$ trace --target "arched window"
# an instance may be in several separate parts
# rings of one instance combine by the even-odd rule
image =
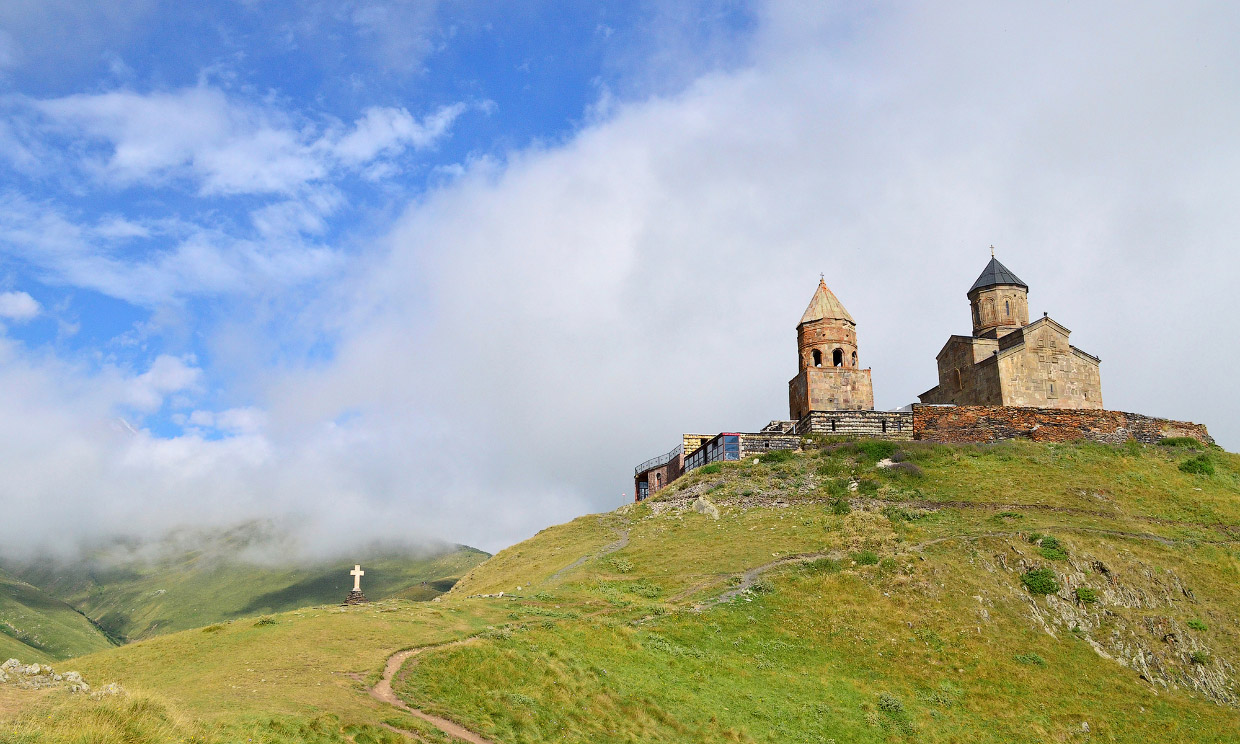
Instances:
[[[882,432],[885,434],[887,431],[887,421],[883,419],[882,424]]]
[[[661,487],[663,479],[663,474],[660,472],[655,474],[656,476],[656,487]]]
[[[858,358],[855,350],[851,355],[852,367],[856,368],[858,365]]]
[[[814,367],[822,367],[822,355],[820,350],[814,349],[812,352],[812,359]]]
[[[844,355],[842,349],[837,348],[833,352],[833,366],[839,367],[843,366]]]
[[[1005,301],[1005,315],[1010,318],[1010,302],[1006,300]]]

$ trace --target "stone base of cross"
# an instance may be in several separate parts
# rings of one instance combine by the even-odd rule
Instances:
[[[343,604],[346,606],[362,604],[368,602],[364,594],[359,590],[350,591]]]

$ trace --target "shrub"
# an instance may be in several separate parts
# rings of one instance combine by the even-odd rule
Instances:
[[[910,462],[899,462],[881,470],[890,477],[922,478],[924,474],[921,468],[915,464]]]
[[[1021,576],[1022,583],[1032,594],[1045,595],[1058,593],[1059,588],[1054,571],[1047,568],[1029,570]]]
[[[722,467],[719,463],[712,463],[698,468],[698,472],[704,475],[716,474],[720,472]]]
[[[1051,536],[1042,536],[1038,542],[1039,546],[1039,553],[1045,558],[1049,560],[1064,560],[1068,557],[1066,551],[1062,546],[1057,539]]]
[[[786,449],[774,450],[762,454],[757,458],[763,463],[780,463],[789,461],[795,458],[796,454],[794,450]]]
[[[897,449],[896,445],[891,442],[876,440],[867,440],[856,443],[856,449],[864,458],[875,461],[891,458]]]
[[[1204,453],[1188,459],[1179,465],[1179,469],[1183,472],[1191,474],[1202,475],[1213,475],[1215,472],[1214,464],[1210,456]]]
[[[1001,519],[1018,519],[1023,518],[1023,515],[1017,512],[1007,511],[1002,511],[1004,512],[999,512],[996,516]]]
[[[1190,660],[1193,664],[1200,665],[1204,665],[1209,663],[1211,658],[1208,652],[1200,650],[1197,650],[1190,653]]]
[[[842,478],[830,481],[827,485],[828,492],[831,496],[840,497],[846,497],[850,492],[848,487],[850,482],[847,478]]]
[[[887,719],[884,726],[889,725],[893,726],[905,734],[913,734],[913,726],[901,700],[896,696],[888,692],[881,692],[878,697],[878,710]]]
[[[1021,654],[1015,655],[1014,659],[1019,663],[1036,666],[1045,667],[1047,664],[1046,660],[1038,654],[1033,652],[1026,654]]]
[[[858,483],[858,492],[862,494],[871,495],[877,493],[880,487],[879,481],[869,478],[861,478]]]
[[[851,511],[851,507],[848,501],[842,498],[836,498],[831,503],[831,512],[836,515],[848,515]]]
[[[879,557],[875,552],[866,550],[851,554],[851,559],[859,565],[876,565],[879,561]]]
[[[838,571],[842,568],[839,562],[830,558],[825,557],[802,563],[799,569],[805,573],[833,573]]]
[[[1188,621],[1187,624],[1190,629],[1201,631],[1207,631],[1208,629],[1207,625],[1199,619],[1193,618]]]
[[[276,624],[276,620],[274,618],[265,616],[261,618],[254,623],[254,627],[258,627],[271,626]]]
[[[612,567],[619,573],[628,573],[632,571],[634,566],[631,561],[620,557],[612,557],[609,561]]]
[[[1200,449],[1202,446],[1201,442],[1191,437],[1166,437],[1159,440],[1158,444],[1163,446],[1172,447],[1181,447],[1193,449]]]
[[[1076,587],[1075,593],[1077,600],[1083,603],[1090,604],[1098,602],[1098,595],[1096,591],[1088,587]]]
[[[894,573],[897,569],[897,563],[895,559],[890,557],[880,559],[879,566],[879,570],[884,573]]]
[[[750,591],[755,594],[769,594],[775,592],[775,585],[768,579],[764,578],[757,581],[750,586]]]
[[[888,713],[903,714],[905,710],[901,700],[893,694],[887,692],[883,692],[879,694],[878,705],[879,710]]]

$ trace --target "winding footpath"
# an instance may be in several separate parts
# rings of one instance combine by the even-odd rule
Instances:
[[[370,695],[377,700],[400,709],[428,723],[448,735],[471,744],[497,744],[445,718],[428,713],[408,705],[396,695],[392,687],[393,680],[405,662],[412,657],[425,652],[439,650],[471,642],[464,640],[406,650],[395,653],[387,660],[381,680],[370,691]]]

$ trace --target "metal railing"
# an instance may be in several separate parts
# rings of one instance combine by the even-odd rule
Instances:
[[[683,452],[683,443],[669,452],[646,461],[639,465],[635,469],[635,476],[650,469],[661,466],[669,462]]]

